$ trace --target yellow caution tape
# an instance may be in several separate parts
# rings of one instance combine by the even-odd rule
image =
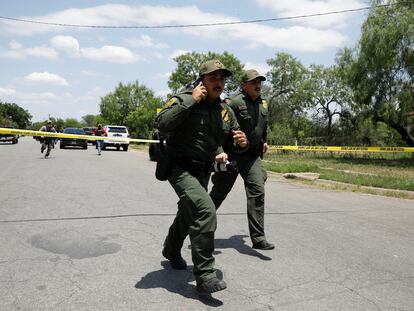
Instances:
[[[414,153],[414,147],[376,147],[342,146],[282,146],[276,145],[278,146],[269,146],[270,149],[275,150],[284,150],[307,151],[323,151],[346,152],[379,152],[383,153],[398,152],[403,152]]]
[[[25,130],[6,128],[0,128],[0,134],[11,134],[25,136],[35,136],[44,137],[63,138],[80,139],[89,140],[99,140],[118,141],[136,143],[158,143],[158,140],[138,139],[129,138],[115,137],[100,136],[84,135],[69,134],[50,132],[39,131]]]
[[[324,151],[347,152],[386,152],[390,153],[394,152],[403,152],[414,153],[414,147],[381,147],[337,146],[292,146],[274,145],[268,147],[272,150],[284,150],[307,151]],[[80,135],[49,132],[4,128],[0,128],[0,134],[12,134],[24,136],[38,136],[42,137],[65,138],[93,140],[100,140],[121,141],[135,143],[158,143],[158,140],[140,139],[113,137],[102,136]]]

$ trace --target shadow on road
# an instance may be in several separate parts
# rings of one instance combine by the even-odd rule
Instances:
[[[249,237],[246,235],[235,235],[227,239],[215,239],[215,250],[214,254],[217,254],[222,253],[216,249],[221,249],[232,248],[236,250],[240,253],[246,255],[257,257],[263,260],[272,260],[272,258],[268,257],[253,249],[245,243],[245,242],[244,238]]]
[[[135,288],[139,289],[160,288],[164,288],[173,293],[181,295],[187,298],[198,300],[207,305],[213,307],[217,307],[223,305],[222,301],[215,298],[210,295],[199,295],[196,291],[195,286],[188,283],[194,281],[191,266],[184,271],[176,270],[172,269],[167,260],[160,263],[162,264],[163,269],[149,273],[143,277],[135,284]],[[221,274],[223,273],[218,273],[219,278]]]

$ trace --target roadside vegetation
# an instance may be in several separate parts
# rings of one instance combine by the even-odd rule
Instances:
[[[320,179],[323,179],[363,186],[403,190],[414,191],[414,158],[412,154],[396,154],[348,153],[344,154],[327,152],[322,153],[320,152],[285,152],[275,151],[268,154],[264,159],[267,170],[280,173],[305,172],[312,172],[320,174]]]

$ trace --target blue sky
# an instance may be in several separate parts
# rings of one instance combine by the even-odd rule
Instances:
[[[127,83],[137,81],[152,89],[156,95],[165,96],[168,92],[168,76],[176,67],[173,57],[182,53],[194,51],[201,53],[211,51],[220,53],[227,51],[235,55],[247,68],[255,68],[265,74],[268,69],[265,61],[281,51],[289,53],[306,65],[315,64],[332,65],[338,48],[355,46],[360,34],[360,28],[369,11],[356,12],[284,21],[212,27],[161,29],[97,29],[49,26],[16,22],[0,19],[0,101],[13,102],[26,109],[33,115],[32,121],[46,120],[49,115],[58,118],[76,118],[80,120],[83,115],[99,113],[100,98],[115,89],[119,82]],[[226,1],[222,0],[184,1],[111,1],[43,0],[31,1],[0,1],[0,16],[56,23],[123,26],[174,25],[240,21],[302,15],[367,7],[369,1],[363,0],[248,0]]]

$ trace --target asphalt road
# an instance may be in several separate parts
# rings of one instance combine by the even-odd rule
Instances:
[[[86,150],[53,150],[50,159],[44,159],[40,152],[40,145],[31,138],[21,138],[17,145],[0,144],[0,310],[275,310],[414,310],[414,201],[365,194],[319,190],[270,178],[266,185],[266,231],[268,240],[276,244],[276,250],[258,251],[251,249],[247,226],[244,191],[240,179],[219,211],[215,258],[217,267],[228,284],[228,289],[208,297],[199,297],[195,292],[189,241],[184,242],[183,256],[189,264],[187,271],[173,271],[161,255],[162,243],[175,214],[177,197],[167,182],[159,182],[154,177],[154,166],[145,153],[136,151],[106,151],[99,157],[92,145]]]

